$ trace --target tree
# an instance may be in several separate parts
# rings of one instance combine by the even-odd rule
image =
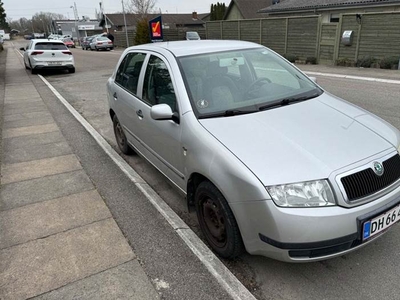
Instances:
[[[225,3],[221,3],[217,2],[217,4],[211,4],[210,15],[210,20],[213,21],[218,20],[222,20],[225,14],[226,8]]]
[[[127,2],[126,7],[127,12],[137,14],[139,14],[142,18],[153,12],[154,7],[157,1],[158,0],[128,0],[128,4]]]
[[[8,31],[10,30],[9,25],[7,22],[6,18],[7,16],[3,7],[3,5],[2,0],[0,0],[0,29],[6,30]]]
[[[151,42],[150,37],[150,30],[149,26],[148,21],[147,19],[143,17],[137,23],[136,28],[135,41],[135,45],[137,45],[149,43]]]

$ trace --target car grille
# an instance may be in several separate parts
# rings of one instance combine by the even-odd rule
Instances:
[[[400,157],[398,154],[383,162],[384,172],[382,176],[376,175],[372,168],[369,168],[342,178],[341,180],[349,201],[353,201],[370,195],[375,193],[389,186],[395,182],[400,178]]]

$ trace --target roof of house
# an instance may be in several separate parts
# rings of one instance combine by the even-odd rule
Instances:
[[[231,1],[226,11],[224,18],[228,15],[230,10],[232,9],[233,5],[236,5],[242,15],[244,19],[249,19],[260,18],[261,16],[257,12],[261,9],[266,7],[272,5],[272,0],[231,0]]]
[[[198,19],[193,19],[191,13],[189,14],[162,14],[162,20],[163,24],[194,25],[201,25],[205,23],[202,21],[201,17],[205,17],[209,14],[198,14]],[[124,26],[124,18],[123,14],[106,14],[107,18],[113,25],[118,26]],[[126,14],[126,22],[127,26],[136,26],[136,24],[140,19],[140,15],[134,14]],[[146,19],[150,20],[160,16],[160,14],[149,14]],[[104,26],[104,19],[100,21],[100,26]]]
[[[338,7],[350,7],[370,5],[386,5],[396,3],[400,4],[400,0],[281,0],[280,2],[274,5],[269,6],[259,10],[258,13],[269,13],[289,11],[294,11],[314,9],[328,9]]]

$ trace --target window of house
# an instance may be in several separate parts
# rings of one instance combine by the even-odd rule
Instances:
[[[331,14],[330,17],[330,21],[331,23],[335,23],[339,22],[340,19],[340,15],[338,14]]]

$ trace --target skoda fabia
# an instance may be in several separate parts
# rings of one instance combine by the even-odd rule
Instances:
[[[145,158],[169,179],[186,198],[189,205],[195,208],[201,229],[207,242],[216,253],[225,258],[235,257],[244,251],[285,261],[295,262],[321,260],[344,254],[363,246],[381,235],[400,220],[400,134],[398,130],[380,118],[325,91],[293,65],[269,49],[254,43],[235,41],[204,41],[158,43],[131,47],[123,53],[113,74],[107,83],[109,109],[118,146],[125,155],[134,151]]]

